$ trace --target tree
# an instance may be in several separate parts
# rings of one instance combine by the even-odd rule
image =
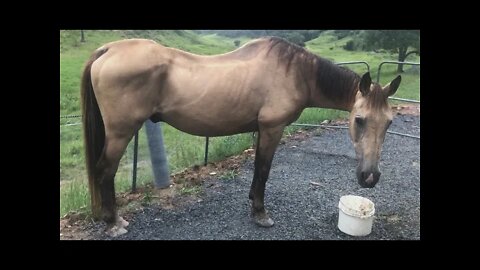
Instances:
[[[286,31],[281,35],[277,35],[289,41],[302,47],[305,47],[304,39],[305,41],[305,39],[303,35],[297,31]]]
[[[364,41],[367,48],[372,49],[380,49],[393,50],[398,53],[398,62],[404,62],[407,57],[411,54],[415,53],[420,54],[420,30],[370,30],[365,32]],[[398,64],[397,72],[403,72],[403,64]],[[412,49],[409,51],[408,51],[410,47]]]
[[[240,43],[240,40],[235,40],[234,43],[235,46],[238,47]]]
[[[236,38],[244,36],[252,38],[255,38],[267,36],[275,36],[283,38],[287,40],[300,46],[305,47],[305,42],[313,39],[318,37],[323,30],[196,30],[197,33],[202,34],[216,34],[232,38]]]
[[[80,30],[81,32],[81,38],[80,42],[85,42],[84,34],[84,30]]]

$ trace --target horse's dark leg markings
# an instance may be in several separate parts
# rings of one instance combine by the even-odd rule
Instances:
[[[282,136],[284,127],[269,128],[260,128],[259,134],[259,138],[255,160],[255,172],[257,177],[254,176],[254,180],[252,184],[254,189],[252,207],[252,215],[254,222],[258,225],[265,227],[270,227],[274,224],[273,220],[269,217],[264,205],[264,198],[266,181],[268,180],[270,169],[276,148]]]
[[[100,185],[102,212],[102,219],[106,222],[109,227],[114,225],[116,214],[115,200],[114,177],[115,174],[112,170],[112,164],[107,164],[105,158],[101,158],[98,168],[98,177]]]
[[[115,197],[114,178],[121,158],[132,136],[124,137],[115,137],[106,135],[104,150],[97,164],[97,171],[99,179],[102,202],[102,218],[107,224],[107,234],[115,236],[128,232],[123,228],[129,224],[119,216],[118,217]]]
[[[257,181],[259,174],[258,172],[260,167],[258,164],[259,159],[257,158],[260,154],[259,153],[260,135],[260,133],[257,133],[257,139],[255,156],[254,167],[254,174],[250,190],[249,195],[249,199],[252,200],[254,199],[254,193],[255,187],[258,181]]]

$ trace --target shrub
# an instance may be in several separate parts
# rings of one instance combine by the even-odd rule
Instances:
[[[345,50],[349,51],[353,51],[354,49],[354,45],[355,45],[353,40],[351,40],[347,42],[343,47]]]

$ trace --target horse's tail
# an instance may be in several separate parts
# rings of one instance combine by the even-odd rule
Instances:
[[[91,200],[91,206],[93,217],[97,219],[101,217],[101,198],[100,185],[96,168],[98,162],[103,152],[105,141],[105,130],[103,121],[93,89],[91,78],[91,67],[94,61],[95,61],[109,49],[102,49],[96,51],[90,58],[85,66],[81,82],[81,94],[84,137],[84,142],[86,166],[88,175]]]

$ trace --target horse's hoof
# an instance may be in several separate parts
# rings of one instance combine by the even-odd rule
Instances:
[[[272,227],[274,225],[274,221],[270,218],[269,217],[267,218],[262,218],[258,219],[254,218],[254,222],[259,226],[264,227]]]
[[[119,216],[117,216],[116,223],[117,226],[120,227],[127,227],[129,224],[129,222],[128,222],[121,217]]]
[[[253,214],[253,220],[258,226],[265,227],[271,227],[274,225],[274,221],[265,213],[261,213],[263,214]]]
[[[109,236],[112,237],[117,237],[124,234],[128,232],[125,228],[124,228],[116,225],[112,227],[108,229],[107,229],[105,233]]]

